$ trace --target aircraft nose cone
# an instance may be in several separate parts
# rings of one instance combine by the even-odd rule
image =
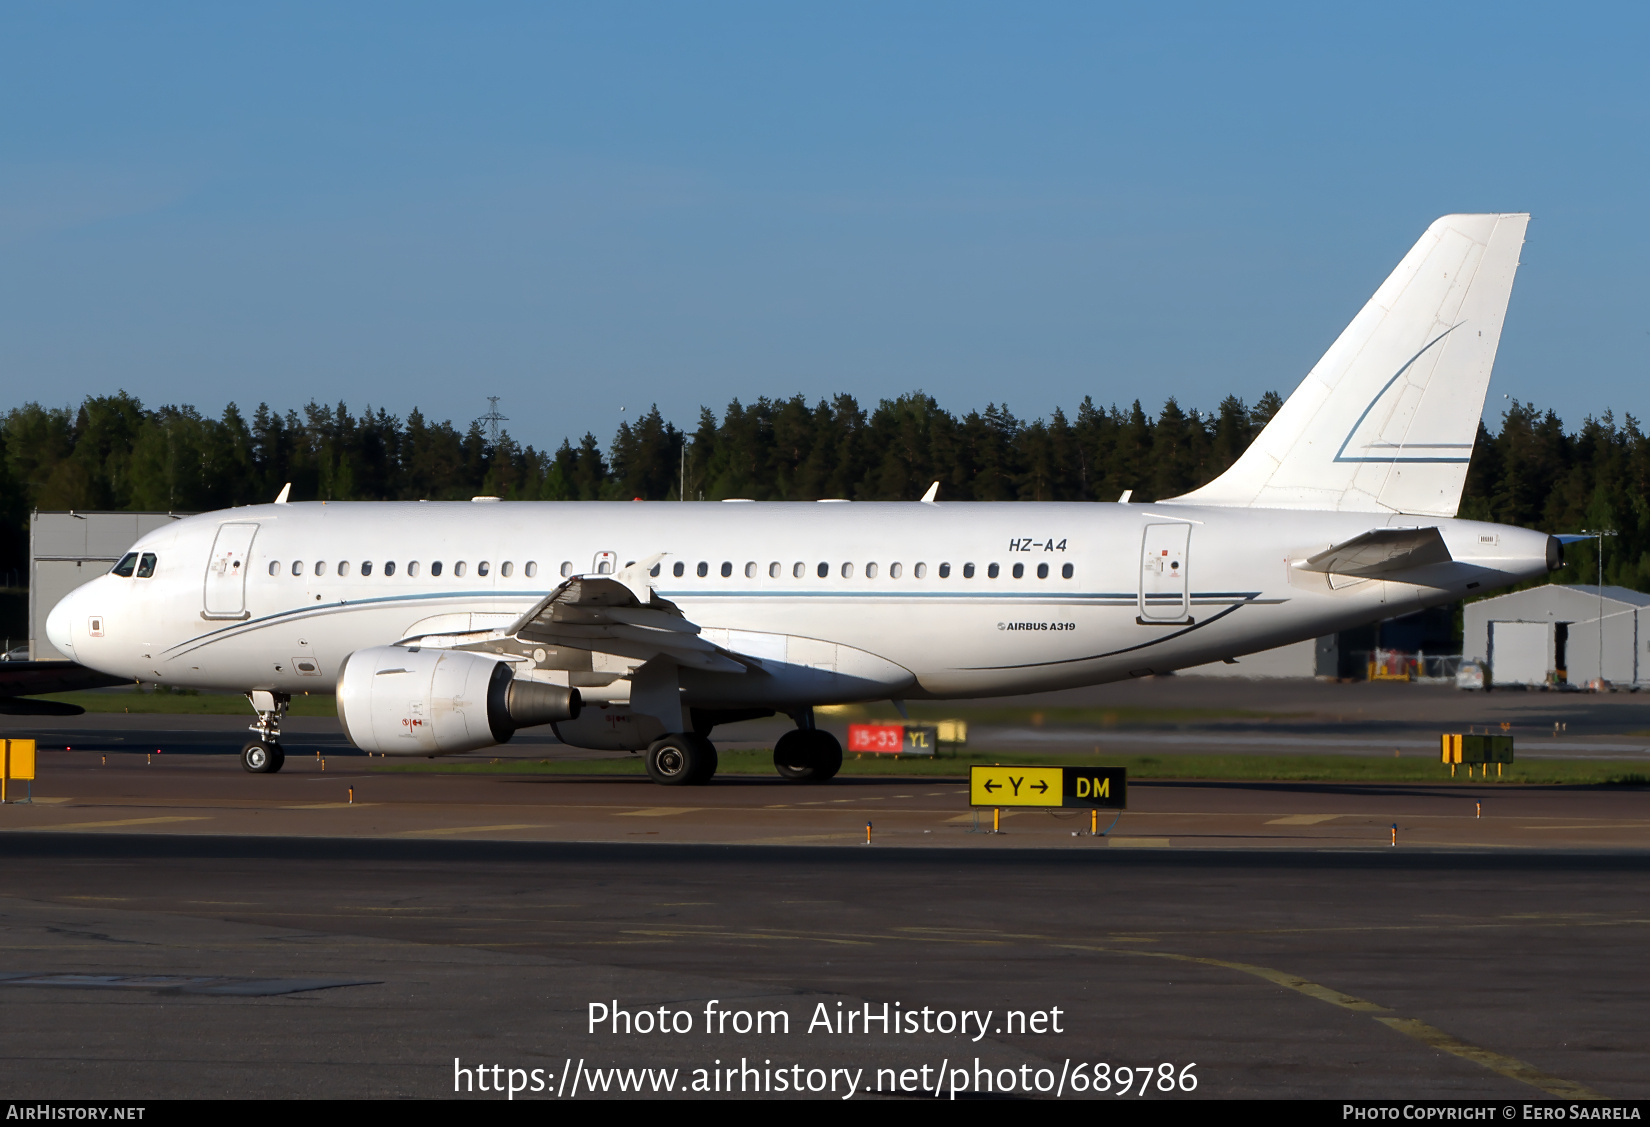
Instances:
[[[53,647],[71,659],[75,658],[72,640],[71,628],[73,611],[74,595],[70,594],[58,602],[48,614],[46,625],[47,637]]]

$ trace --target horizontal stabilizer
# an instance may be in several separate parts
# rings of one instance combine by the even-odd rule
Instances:
[[[16,661],[0,662],[0,700],[35,694],[61,692],[128,684],[130,679],[105,674],[70,661]]]
[[[1369,531],[1312,556],[1299,565],[1300,570],[1367,578],[1375,578],[1434,564],[1451,562],[1453,558],[1437,527],[1421,528],[1382,528]]]

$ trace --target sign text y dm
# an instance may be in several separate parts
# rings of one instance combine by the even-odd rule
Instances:
[[[701,1011],[669,1007],[626,1009],[617,999],[587,1004],[587,1033],[636,1034],[765,1035],[793,1033],[849,1035],[878,1034],[959,1034],[977,1042],[989,1034],[1065,1034],[1062,1019],[1068,1011],[1056,1006],[1038,1010],[955,1010],[905,1006],[902,1002],[860,1003],[854,1004],[817,1002],[805,1022],[783,1009],[737,1009],[724,1007],[718,999],[710,999]]]

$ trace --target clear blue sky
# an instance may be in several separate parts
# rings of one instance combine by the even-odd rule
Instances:
[[[864,402],[922,387],[954,411],[1003,400],[1024,417],[1095,399],[1199,406],[1293,387],[1427,224],[1450,210],[1532,210],[1534,218],[1491,392],[1492,417],[1507,394],[1557,408],[1571,424],[1607,408],[1650,416],[1650,183],[1650,18],[1644,5],[1183,5],[832,4],[326,5],[7,4],[0,16],[0,407],[128,389],[147,402],[298,406],[311,397],[469,421],[497,394],[518,438],[543,445],[591,429],[605,444],[620,419],[655,401],[679,423],[735,397],[849,391]]]

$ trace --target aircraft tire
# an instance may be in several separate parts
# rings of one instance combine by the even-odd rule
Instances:
[[[661,738],[648,747],[646,754],[646,765],[649,776],[656,783],[666,786],[702,785],[709,782],[718,767],[718,758],[713,744],[707,739],[694,733],[675,733]]]
[[[251,773],[274,773],[279,771],[284,764],[284,753],[277,743],[258,740],[248,741],[241,751],[241,760],[244,769]]]
[[[774,761],[777,772],[784,780],[801,783],[818,783],[827,781],[839,772],[842,762],[841,745],[831,733],[816,729],[809,731],[796,729],[782,735],[774,749]]]

